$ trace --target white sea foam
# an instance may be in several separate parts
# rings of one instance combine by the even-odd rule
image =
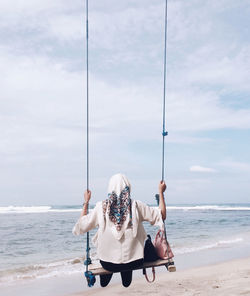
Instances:
[[[62,209],[58,208],[53,208],[50,206],[9,206],[5,207],[0,207],[0,214],[21,213],[40,213],[59,212],[77,212],[81,211],[81,209],[63,208]]]
[[[216,242],[210,244],[198,246],[190,247],[186,247],[176,248],[175,253],[176,254],[184,254],[191,253],[204,250],[216,248],[223,247],[223,246],[235,244],[239,243],[243,241],[243,238],[240,237],[238,238],[227,240],[220,240]]]
[[[0,212],[1,214],[8,213],[39,213],[48,212],[51,208],[51,206],[8,206],[6,207],[0,207]]]
[[[168,206],[167,209],[170,210],[174,210],[191,211],[195,211],[193,210],[200,211],[208,210],[219,211],[250,211],[250,207],[244,206],[232,206],[214,205],[199,205],[195,206]]]
[[[62,208],[58,208],[50,206],[7,206],[5,207],[0,207],[0,214],[21,213],[57,213],[76,212],[80,212],[82,208],[68,208],[66,207]],[[195,206],[167,206],[167,210],[192,211],[250,211],[250,206],[243,206],[211,205],[197,205]]]
[[[61,212],[59,213],[70,212],[79,212],[83,209],[51,209],[47,212],[59,212],[57,213]],[[91,211],[91,210],[92,209],[88,210]]]
[[[81,272],[83,271],[83,258],[76,258],[72,259],[64,260],[54,262],[38,264],[28,266],[14,269],[10,270],[0,271],[0,285],[7,285],[17,281],[28,280],[32,280],[42,278],[49,278],[58,276],[63,275],[69,275]]]

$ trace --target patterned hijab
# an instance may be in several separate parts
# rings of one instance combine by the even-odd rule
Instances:
[[[110,227],[113,233],[117,239],[121,238],[126,228],[132,226],[132,216],[131,201],[130,194],[131,186],[126,176],[121,174],[117,174],[112,176],[109,182],[108,191],[108,197],[103,203],[103,210],[104,216]]]

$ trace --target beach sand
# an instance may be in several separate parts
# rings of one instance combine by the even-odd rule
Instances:
[[[173,273],[167,272],[157,274],[157,269],[156,272],[156,279],[154,283],[150,284],[143,278],[134,280],[129,288],[125,288],[120,284],[114,284],[110,283],[108,287],[104,288],[90,288],[79,293],[72,294],[69,296],[94,295],[110,296],[125,295],[151,295],[174,296],[183,295],[187,296],[202,295],[223,295],[227,296],[250,295],[250,258],[245,258],[243,259],[235,260],[217,264],[184,270]],[[147,270],[150,277],[151,275],[151,270]],[[96,281],[100,281],[98,277]]]

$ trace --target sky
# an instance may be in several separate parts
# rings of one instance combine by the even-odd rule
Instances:
[[[0,206],[16,205],[81,205],[86,184],[86,76],[85,1],[50,0],[1,0],[0,5],[0,134]],[[167,76],[166,125],[169,134],[166,139],[166,178],[167,188],[166,199],[168,204],[213,203],[250,203],[250,45],[250,1],[214,0],[168,0],[168,11]],[[132,184],[132,197],[152,204],[161,176],[161,147],[163,80],[164,20],[164,0],[128,0],[124,1],[106,0],[89,0],[90,158],[90,188],[92,192],[92,203],[106,198],[108,180],[114,173],[125,173]]]

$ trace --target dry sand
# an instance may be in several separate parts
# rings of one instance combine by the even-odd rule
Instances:
[[[72,296],[91,295],[100,296],[151,295],[174,296],[183,295],[187,296],[208,295],[234,296],[243,295],[250,295],[250,258],[246,258],[244,259],[236,260],[223,263],[196,268],[182,271],[178,271],[174,273],[165,272],[165,273],[156,274],[156,279],[154,283],[150,284],[143,278],[134,280],[129,288],[125,288],[120,284],[112,284],[112,279],[110,284],[105,288],[101,288],[95,289],[91,288],[80,293],[70,295]],[[148,271],[150,277],[152,272]]]

